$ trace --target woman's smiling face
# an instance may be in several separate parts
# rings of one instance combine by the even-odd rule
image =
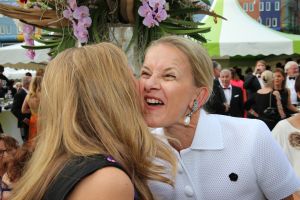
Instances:
[[[195,86],[190,63],[186,55],[176,47],[170,44],[161,43],[153,46],[147,51],[142,69],[141,68],[140,85],[140,90],[143,102],[144,102],[144,117],[149,127],[167,127],[177,123],[182,123],[184,116],[189,112],[188,107],[193,104],[193,100],[197,97],[196,92],[197,87]]]

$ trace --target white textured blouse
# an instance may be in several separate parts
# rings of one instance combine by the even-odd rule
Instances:
[[[281,121],[276,125],[272,131],[272,133],[274,137],[279,143],[280,144],[291,163],[295,170],[299,178],[300,178],[300,146],[294,146],[292,141],[293,139],[291,134],[298,134],[300,138],[300,130],[291,125],[288,121],[287,119]]]
[[[177,152],[174,148],[174,152],[178,159],[178,170],[174,188],[166,184],[157,182],[150,182],[149,184],[155,198],[159,200],[183,200],[187,199],[200,200],[264,200],[262,199],[278,200],[288,196],[296,191],[300,186],[300,182],[286,157],[278,144],[273,138],[267,126],[261,121],[253,119],[249,119],[237,118],[221,115],[206,114],[205,110],[201,110],[200,116],[195,135],[191,147]],[[163,129],[159,128],[152,131],[160,137],[164,136]]]

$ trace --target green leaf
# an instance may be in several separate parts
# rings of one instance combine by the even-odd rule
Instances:
[[[211,6],[211,4],[209,0],[201,0],[202,2],[209,6]]]
[[[38,46],[33,46],[21,45],[23,48],[28,49],[38,50],[43,49],[51,48],[56,46],[60,43],[55,43],[51,44]]]
[[[188,36],[193,38],[197,40],[198,41],[206,43],[207,42],[206,38],[205,38],[199,34],[195,33],[197,34],[188,34]]]
[[[197,33],[205,33],[210,31],[210,27],[200,28],[192,28],[171,26],[166,25],[162,23],[161,22],[160,26],[165,32],[174,34],[183,35]]]
[[[62,41],[62,39],[61,38],[55,39],[45,39],[41,37],[42,38],[32,37],[34,40],[38,42],[43,44],[47,44],[58,43]]]
[[[182,9],[177,9],[171,10],[168,12],[170,15],[171,16],[181,15],[181,14],[196,13],[197,11],[201,11],[203,9],[197,8],[180,8]]]
[[[190,21],[185,20],[181,20],[173,18],[169,18],[171,17],[167,18],[164,22],[168,22],[174,24],[182,25],[191,26],[196,26],[196,27],[201,25],[205,25],[205,23]]]

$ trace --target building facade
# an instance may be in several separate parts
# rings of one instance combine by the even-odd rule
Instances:
[[[299,6],[300,0],[238,0],[241,6],[247,13],[247,14],[260,23],[275,30],[292,33],[300,33],[300,29],[299,24],[300,26],[299,16],[300,18],[299,11],[300,11]]]

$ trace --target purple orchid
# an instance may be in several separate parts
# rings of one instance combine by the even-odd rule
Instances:
[[[83,18],[79,20],[78,21],[78,26],[85,27],[86,28],[90,27],[92,23],[92,19],[90,17],[86,17],[84,18]]]
[[[167,19],[168,16],[166,11],[165,8],[166,1],[164,0],[143,0],[141,5],[138,10],[138,14],[142,17],[144,17],[143,24],[149,28],[156,26],[159,26],[159,22],[161,22]]]
[[[76,6],[77,8],[77,4],[76,0],[69,0],[67,1],[69,5],[72,10],[75,10]]]
[[[35,55],[36,55],[34,50],[30,49],[26,51],[26,55],[32,60],[34,59]]]
[[[77,7],[75,8],[73,13],[73,17],[78,20],[89,16],[90,14],[89,15],[89,11],[88,7],[84,6],[79,6],[81,7]]]
[[[73,13],[71,9],[69,8],[71,7],[67,7],[67,9],[63,11],[63,17],[70,20],[73,19]]]

